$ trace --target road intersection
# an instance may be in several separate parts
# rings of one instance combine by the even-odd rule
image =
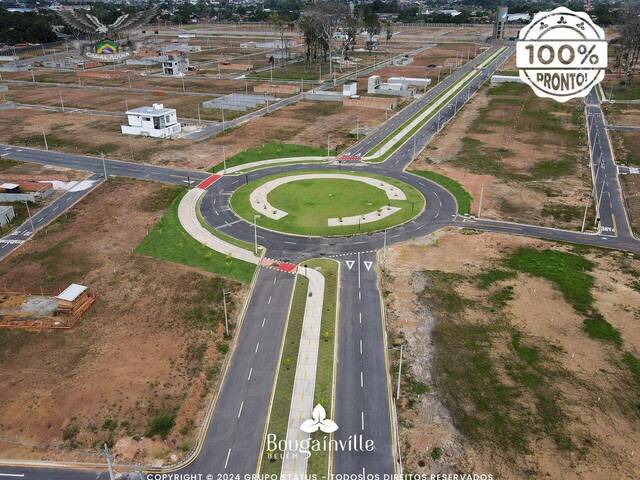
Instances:
[[[340,428],[335,435],[336,439],[344,439],[353,434],[361,434],[375,441],[376,452],[335,452],[332,473],[367,474],[399,473],[402,469],[398,461],[382,308],[378,284],[376,251],[390,244],[429,234],[445,227],[467,228],[613,248],[640,253],[640,242],[633,237],[626,216],[617,177],[617,169],[606,134],[606,127],[596,98],[589,97],[586,103],[595,192],[602,229],[596,234],[458,216],[456,199],[441,186],[405,171],[415,156],[512,53],[511,47],[501,50],[492,48],[463,67],[385,123],[376,131],[346,151],[345,155],[362,157],[424,108],[475,69],[479,72],[450,98],[384,161],[377,163],[354,163],[313,166],[314,170],[339,168],[385,175],[412,185],[424,195],[427,207],[415,219],[386,231],[348,237],[305,237],[258,228],[257,240],[271,258],[298,263],[311,258],[332,257],[341,260],[340,294],[335,419]],[[291,274],[263,267],[258,272],[222,385],[210,412],[209,422],[189,464],[175,468],[178,473],[255,473],[260,458],[265,425],[268,421],[269,406],[294,278]],[[0,153],[11,159],[87,170],[99,175],[106,169],[109,176],[122,176],[190,186],[207,178],[206,173],[109,160],[0,145]],[[224,175],[208,186],[200,207],[202,217],[210,226],[238,239],[253,243],[255,233],[253,225],[237,217],[228,204],[231,193],[245,183],[276,173],[302,171],[310,167],[304,165],[274,166],[241,175]],[[56,470],[54,475],[35,469],[21,469],[32,478],[66,478]],[[496,54],[495,58],[483,65],[489,56]],[[92,473],[79,478],[97,478]]]

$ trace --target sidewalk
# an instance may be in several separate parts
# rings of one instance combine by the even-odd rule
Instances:
[[[317,361],[320,339],[325,280],[323,275],[315,269],[298,269],[298,273],[307,277],[309,281],[299,350],[286,437],[287,443],[294,442],[298,443],[309,438],[309,434],[302,431],[300,427],[303,422],[311,417],[313,408],[316,378]],[[303,454],[285,450],[280,478],[284,480],[305,478],[307,470],[307,456]]]
[[[178,214],[179,220],[183,228],[196,240],[214,250],[237,259],[256,264],[260,263],[260,257],[250,251],[230,243],[214,235],[208,230],[202,226],[197,216],[198,203],[200,199],[204,194],[206,190],[197,187],[188,191],[180,202],[178,209]]]

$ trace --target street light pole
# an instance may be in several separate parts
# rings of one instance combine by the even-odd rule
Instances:
[[[254,213],[254,253],[256,256],[258,252],[257,235],[257,218],[259,218],[259,215],[255,215]]]
[[[106,165],[104,154],[105,153],[101,152],[102,163],[103,167],[104,177],[105,181],[108,179]]]
[[[32,234],[36,232],[35,231],[34,225],[30,211],[29,206],[27,201],[24,201],[27,210],[27,214],[30,222],[32,233]]]
[[[225,145],[222,145],[223,161],[223,174],[226,175],[226,154]]]
[[[397,383],[397,387],[396,400],[399,400],[400,395],[401,375],[402,370],[403,350],[403,344],[401,344],[400,347],[400,359],[399,366]]]
[[[106,459],[107,463],[110,480],[114,480],[115,479],[112,467],[112,465],[111,461],[107,444],[105,443],[103,447],[103,453]]]
[[[44,128],[42,128],[42,132],[44,141],[45,150],[47,151],[49,150],[48,145],[48,144],[45,131],[44,132]]]
[[[227,292],[223,289],[222,294],[223,292],[223,304],[224,308],[225,326],[225,334],[228,338],[229,335],[228,320],[228,313],[227,309],[226,296]]]

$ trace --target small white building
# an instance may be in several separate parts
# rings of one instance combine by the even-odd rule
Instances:
[[[164,108],[163,104],[153,104],[153,107],[142,107],[130,110],[126,112],[128,119],[128,125],[122,125],[121,128],[123,134],[148,136],[158,138],[168,138],[176,135],[181,132],[181,126],[178,122],[176,110],[169,108]]]
[[[357,86],[358,86],[357,82],[353,81],[351,82],[345,82],[343,85],[343,97],[350,97],[356,95],[357,95]]]

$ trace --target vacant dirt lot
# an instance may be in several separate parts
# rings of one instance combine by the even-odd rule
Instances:
[[[627,209],[627,213],[636,236],[640,235],[640,175],[622,175],[620,178]]]
[[[616,159],[617,163],[633,166],[640,166],[640,133],[637,131],[625,131],[609,130],[609,134],[614,147]],[[640,106],[636,105],[613,104],[606,104],[604,108],[605,115],[608,123],[612,125],[631,126],[640,127]]]
[[[345,107],[338,103],[305,101],[285,108],[267,116],[253,120],[225,133],[201,142],[192,142],[185,140],[166,140],[120,135],[120,126],[124,119],[99,116],[49,112],[22,108],[4,111],[0,121],[0,142],[44,149],[43,128],[47,136],[49,149],[98,156],[102,153],[109,158],[194,169],[208,168],[222,162],[222,144],[228,157],[242,150],[268,142],[285,142],[326,147],[328,134],[331,148],[343,149],[356,139],[350,132],[356,128],[357,118],[361,129],[375,127],[385,120],[384,111],[363,108]]]
[[[532,239],[450,230],[389,249],[385,282],[389,335],[395,346],[404,343],[406,368],[398,410],[406,473],[486,473],[502,479],[541,478],[585,479],[605,478],[636,479],[640,464],[635,446],[640,440],[640,415],[636,401],[640,388],[640,306],[639,259],[621,253],[563,246]],[[578,313],[584,305],[575,302],[578,282],[585,287],[583,300],[589,304],[590,313]],[[590,330],[585,315],[602,315],[598,325],[604,329]],[[562,276],[571,271],[573,290],[569,292]],[[535,269],[546,263],[548,278]],[[554,274],[557,261],[563,263],[561,275]]]
[[[413,168],[431,169],[458,180],[474,197],[473,213],[477,212],[482,186],[484,186],[482,216],[492,218],[576,229],[580,228],[585,207],[589,200],[591,185],[582,102],[575,101],[561,104],[537,97],[527,86],[519,84],[504,84],[483,88],[453,121],[448,124],[412,165]]]
[[[120,463],[165,461],[190,449],[204,407],[218,380],[226,342],[222,339],[221,279],[186,267],[137,256],[131,251],[156,222],[175,194],[174,189],[149,183],[118,180],[104,185],[0,265],[2,280],[10,288],[61,290],[72,281],[87,285],[98,295],[97,301],[74,329],[66,332],[34,333],[19,331],[0,331],[0,401],[0,455],[5,458],[70,459],[98,461],[97,448],[104,442],[110,444]],[[237,284],[226,280],[226,287],[234,291],[234,318],[245,293]]]

